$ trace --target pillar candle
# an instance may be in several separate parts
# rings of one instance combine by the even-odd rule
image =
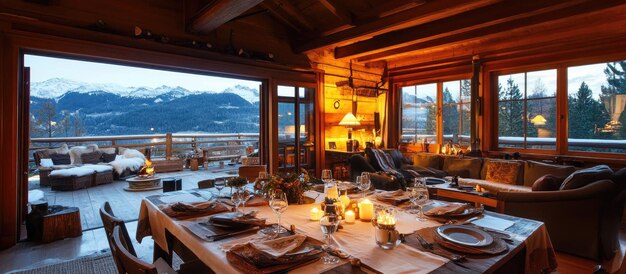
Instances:
[[[349,224],[353,224],[355,221],[355,213],[351,210],[349,210],[345,212],[345,222]]]
[[[368,199],[367,198],[365,199],[359,203],[359,210],[360,220],[363,221],[371,221],[374,211],[374,206],[372,202]]]
[[[318,207],[313,207],[310,212],[310,220],[314,221],[318,221],[320,220],[323,213]]]

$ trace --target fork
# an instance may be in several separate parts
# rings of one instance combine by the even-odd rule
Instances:
[[[419,242],[422,247],[427,250],[438,255],[445,257],[450,260],[454,262],[459,262],[465,260],[465,256],[457,254],[440,249],[435,250],[435,246],[431,243],[426,240],[420,235],[418,233],[414,233]]]

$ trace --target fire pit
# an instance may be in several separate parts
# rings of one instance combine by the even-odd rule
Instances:
[[[146,159],[145,165],[139,170],[137,176],[130,178],[126,179],[129,185],[123,189],[132,192],[143,191],[148,191],[153,190],[162,189],[161,178],[155,175],[155,171],[151,161]]]

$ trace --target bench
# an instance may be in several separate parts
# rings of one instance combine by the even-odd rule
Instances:
[[[204,159],[209,163],[215,161],[235,160],[240,158],[242,156],[246,155],[246,145],[230,145],[228,146],[219,146],[202,148],[203,154]]]

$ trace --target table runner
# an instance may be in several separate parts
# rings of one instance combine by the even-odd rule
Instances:
[[[392,250],[384,250],[379,248],[375,242],[371,223],[358,221],[354,224],[343,224],[344,229],[338,231],[334,236],[335,244],[349,254],[359,259],[365,264],[377,270],[387,273],[429,273],[446,264],[448,260],[433,254],[421,251],[405,245],[401,245]],[[217,242],[208,242],[200,239],[161,212],[150,198],[145,198],[141,204],[138,228],[136,238],[140,242],[143,237],[151,235],[155,241],[163,250],[167,250],[165,238],[165,229],[167,229],[191,250],[195,250],[199,259],[219,273],[241,273],[236,269],[229,265],[221,246],[238,237]],[[525,241],[528,249],[526,263],[526,273],[533,273],[532,269],[548,269],[557,266],[551,261],[550,250],[554,254],[545,227],[542,223],[528,220],[532,225],[522,222],[519,227],[515,226],[507,230],[513,232],[518,240]],[[287,227],[294,223],[298,231],[317,239],[324,239],[317,221],[309,221],[309,211],[313,205],[290,205],[282,218],[282,224]],[[418,222],[414,216],[401,211],[398,216],[398,229],[400,233],[409,233],[423,228],[437,226],[441,224],[434,221]],[[320,263],[314,263],[295,270],[289,273],[319,273],[331,269],[334,265],[326,266]],[[268,218],[268,222],[276,222],[276,216],[268,206],[255,208],[259,210],[259,216]],[[504,215],[490,213],[491,215],[515,221],[521,219]]]

